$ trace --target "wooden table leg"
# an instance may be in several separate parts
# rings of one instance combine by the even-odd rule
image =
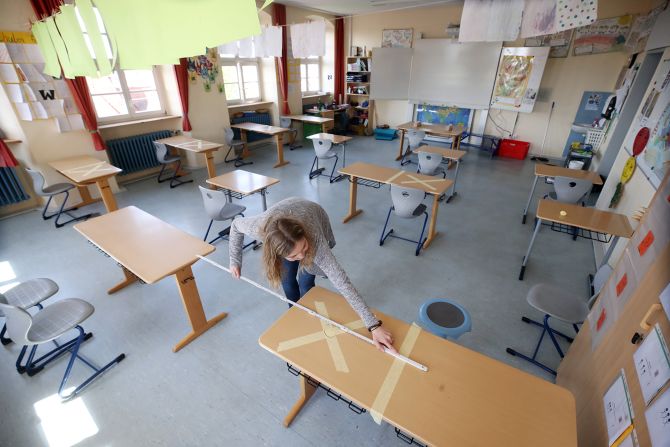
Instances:
[[[277,162],[274,166],[274,168],[277,168],[285,165],[289,163],[289,162],[284,160],[283,151],[283,135],[284,134],[280,133],[275,135],[275,141],[277,149]]]
[[[204,312],[191,266],[187,266],[176,272],[175,276],[177,284],[192,331],[173,348],[173,352],[177,352],[216,324],[228,315],[224,312],[219,314],[210,320],[207,320]]]
[[[423,245],[423,248],[427,248],[432,243],[433,239],[437,236],[436,225],[439,203],[438,198],[439,200],[439,194],[433,194],[433,203],[431,219],[430,218],[429,233],[427,239]]]
[[[240,131],[240,137],[244,145],[243,147],[242,158],[247,158],[250,154],[248,147],[247,134],[246,130],[244,129],[239,129]]]
[[[124,274],[125,278],[124,280],[115,286],[109,289],[107,293],[112,294],[120,290],[137,281],[137,277],[125,268],[125,267],[121,267]]]
[[[96,181],[97,186],[99,190],[103,201],[108,212],[117,211],[118,207],[107,178],[101,178]]]
[[[399,151],[397,156],[395,160],[397,161],[401,159],[403,154],[404,139],[405,131],[406,130],[402,129],[400,131],[400,136]]]
[[[205,153],[206,159],[206,163],[208,175],[208,178],[211,178],[216,177],[216,168],[215,170],[213,151],[209,151]],[[217,188],[213,185],[209,185],[210,190],[211,189],[215,189]]]
[[[300,375],[300,388],[301,394],[298,400],[291,409],[285,418],[283,422],[284,426],[288,427],[308,400],[316,392],[316,388],[308,383],[304,376]]]
[[[454,137],[455,141],[455,149],[457,150],[461,149],[460,148],[461,135],[457,135],[459,136]]]
[[[98,198],[96,199],[92,198],[88,189],[88,184],[78,184],[76,185],[82,201],[73,206],[76,207],[81,207],[92,204],[98,202],[102,200],[102,198]]]
[[[350,180],[350,189],[349,208],[349,212],[347,216],[343,219],[343,223],[346,223],[364,211],[357,208],[357,177],[352,176]]]

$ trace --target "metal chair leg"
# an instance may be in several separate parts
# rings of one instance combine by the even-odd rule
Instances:
[[[415,253],[415,256],[418,256],[422,248],[425,241],[423,237],[428,219],[428,214],[425,210],[424,213],[425,217],[420,236]]]
[[[336,180],[335,179],[333,176],[339,159],[337,155],[335,155],[335,162],[331,171],[329,182],[332,183]]]
[[[203,239],[203,241],[206,241],[210,230],[213,224],[214,220],[212,219],[209,224],[205,235]]]
[[[192,183],[194,179],[186,180],[186,181],[178,179],[178,173],[181,165],[181,161],[177,161],[173,175],[170,180],[170,188],[174,188],[182,185],[188,183]]]
[[[62,203],[56,216],[55,223],[56,228],[60,228],[67,224],[72,222],[81,220],[85,220],[97,214],[98,213],[91,213],[84,215],[76,217],[72,217],[71,219],[61,223],[59,220],[62,214],[68,210],[64,210],[65,205],[69,196],[69,192],[64,190],[65,197]]]
[[[391,206],[387,215],[387,217],[380,238],[379,244],[381,247],[384,243],[386,239],[393,231],[393,229],[391,229],[385,236],[386,229],[388,225],[392,211],[394,210],[394,206]]]
[[[162,176],[164,172],[167,165],[163,163],[161,169],[157,178],[158,183],[162,183],[166,181],[170,180],[170,178],[162,178]]]

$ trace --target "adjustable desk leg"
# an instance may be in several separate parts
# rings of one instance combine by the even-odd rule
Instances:
[[[291,409],[285,418],[283,422],[284,426],[288,427],[300,411],[305,404],[309,399],[316,391],[316,387],[309,384],[305,378],[301,375],[299,379],[300,381],[300,386],[301,394],[298,400]]]
[[[542,219],[538,218],[530,243],[525,256],[524,256],[518,280],[523,280],[526,266],[533,246],[536,237],[542,224]]]
[[[352,176],[350,180],[350,189],[349,208],[349,212],[347,216],[343,219],[343,223],[346,223],[361,213],[363,211],[357,208],[357,203],[356,205],[357,197],[357,177]]]
[[[399,151],[397,156],[395,160],[398,161],[402,158],[403,152],[404,139],[405,131],[406,130],[402,129],[400,131],[400,136]]]
[[[437,235],[436,227],[436,223],[439,205],[439,194],[433,194],[433,203],[432,212],[430,220],[429,231],[428,236],[426,240],[423,245],[424,249],[429,247],[433,240]]]
[[[534,178],[531,189],[526,206],[525,206],[522,219],[522,224],[525,224],[527,215],[528,209],[532,200],[533,195],[538,181],[539,176],[536,175]]]

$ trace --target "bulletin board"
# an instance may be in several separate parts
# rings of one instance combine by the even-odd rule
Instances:
[[[551,48],[545,47],[504,47],[500,58],[491,101],[492,108],[528,113],[532,112],[538,93],[545,65]]]
[[[59,132],[77,131],[85,129],[82,117],[79,113],[65,81],[43,74],[44,61],[34,38],[31,33],[23,32],[0,31],[0,81],[15,110],[17,116],[20,120],[27,121],[53,119]]]

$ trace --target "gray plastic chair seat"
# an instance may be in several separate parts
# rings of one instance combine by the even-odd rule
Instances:
[[[51,305],[46,307],[33,316],[33,323],[28,332],[27,339],[35,343],[43,343],[49,341],[58,337],[67,331],[73,328],[88,318],[94,311],[94,307],[89,303],[83,300],[74,298],[59,301]]]
[[[336,152],[332,151],[334,150],[330,150],[324,154],[321,155],[317,158],[324,159],[331,159],[337,156]]]
[[[583,322],[587,317],[589,310],[587,302],[581,296],[569,293],[560,288],[547,284],[537,284],[531,288],[527,296],[527,302],[533,307],[543,313],[571,324],[577,324]]]
[[[167,164],[175,162],[180,161],[180,156],[178,155],[166,155],[162,161],[160,159],[161,163]]]
[[[72,189],[75,188],[75,185],[68,183],[57,183],[44,187],[42,190],[44,194],[48,195],[52,195],[59,194]]]
[[[238,215],[242,214],[246,209],[246,207],[234,203],[228,202],[230,203],[226,203],[220,211],[217,218],[213,220],[225,220],[232,219]]]
[[[8,304],[24,309],[27,309],[36,305],[57,293],[59,289],[57,284],[50,279],[44,278],[36,278],[24,282],[5,292],[4,295]],[[1,310],[0,315],[4,315]]]

